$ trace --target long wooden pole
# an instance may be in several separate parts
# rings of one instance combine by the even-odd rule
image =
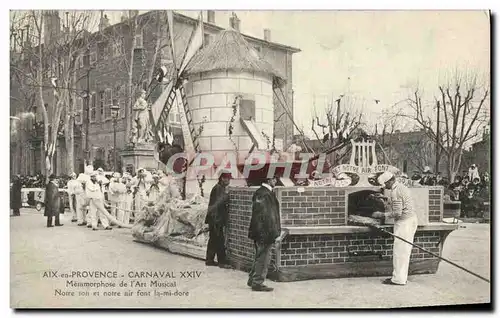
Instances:
[[[439,255],[429,251],[419,246],[400,237],[384,229],[377,226],[371,226],[379,230],[384,233],[388,234],[405,242],[415,247],[444,261],[460,269],[489,283],[490,283],[490,280],[479,275],[451,261],[446,259]]]

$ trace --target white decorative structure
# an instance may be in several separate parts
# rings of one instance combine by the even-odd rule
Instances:
[[[351,150],[350,164],[355,165],[366,168],[367,167],[374,166],[378,164],[377,158],[375,150],[375,141],[365,141],[357,142],[351,139],[352,151]]]

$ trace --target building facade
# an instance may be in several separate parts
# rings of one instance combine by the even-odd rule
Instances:
[[[156,10],[136,16],[139,27],[134,28],[130,18],[124,17],[120,23],[110,25],[106,16],[101,13],[100,31],[92,34],[89,50],[78,59],[78,81],[75,88],[77,92],[75,112],[75,152],[74,167],[75,171],[83,171],[84,160],[88,157],[95,165],[108,169],[112,168],[114,145],[114,126],[116,122],[116,151],[118,152],[128,144],[128,131],[133,115],[131,108],[127,108],[127,92],[130,74],[134,90],[154,88],[147,101],[153,103],[160,95],[165,86],[155,84],[152,80],[153,71],[172,59],[169,47],[164,47],[158,51],[155,58],[154,49],[159,35],[166,45],[167,34],[166,23],[158,28],[158,17],[163,21]],[[246,40],[266,59],[277,69],[286,75],[287,84],[282,89],[290,112],[293,117],[292,88],[292,54],[301,50],[270,41],[270,32],[266,30],[264,39],[243,35]],[[10,143],[13,156],[24,151],[25,161],[11,167],[11,173],[32,174],[39,172],[44,173],[43,130],[38,123],[39,129],[32,129],[27,133],[29,140],[23,143]],[[174,30],[176,61],[180,60],[186,49],[192,32],[198,20],[174,12]],[[43,123],[41,113],[36,108],[36,101],[30,106],[21,98],[12,98],[12,96],[21,96],[20,89],[11,78],[11,114],[27,111],[35,112],[34,122]],[[54,163],[55,173],[60,175],[67,173],[66,146],[61,135],[56,153]],[[285,144],[290,141],[293,134],[293,124],[291,119],[285,115],[275,127],[276,138],[283,138]],[[204,41],[208,42],[224,28],[217,25],[213,12],[208,12],[208,19],[204,25]],[[169,117],[171,129],[175,140],[182,144],[182,135],[180,127],[180,115],[174,106]],[[46,18],[48,30],[54,31],[44,41],[49,41],[62,29],[58,12],[50,12]],[[274,115],[277,119],[284,112],[281,103],[274,97]],[[114,121],[111,115],[111,105],[118,105],[120,109],[118,119]],[[51,90],[47,89],[45,103],[51,104]],[[129,57],[132,48],[134,52],[132,62]],[[132,106],[138,96],[131,96]]]

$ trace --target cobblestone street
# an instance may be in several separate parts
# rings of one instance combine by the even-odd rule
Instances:
[[[406,287],[381,285],[382,277],[371,277],[315,280],[287,283],[266,282],[276,289],[270,293],[253,293],[246,285],[246,273],[240,271],[219,269],[214,267],[207,268],[202,261],[169,253],[160,249],[134,242],[129,230],[116,228],[111,231],[92,231],[70,222],[70,216],[67,211],[62,217],[63,227],[46,228],[43,213],[32,209],[21,209],[21,217],[10,217],[11,241],[10,259],[11,265],[11,308],[45,308],[68,307],[78,308],[175,307],[230,307],[234,308],[261,307],[361,308],[424,306],[452,304],[490,303],[490,284],[441,261],[437,274],[410,276],[409,283]],[[104,270],[117,271],[119,275],[125,275],[124,281],[131,282],[127,276],[129,271],[202,271],[200,278],[185,278],[178,276],[170,281],[177,285],[169,291],[189,292],[188,296],[137,296],[137,290],[147,291],[151,288],[100,288],[88,289],[90,296],[78,296],[78,292],[86,288],[66,288],[66,278],[44,278],[44,272],[56,271],[60,274],[78,270],[83,271]],[[453,232],[446,241],[443,256],[485,277],[490,278],[490,224],[465,224],[466,228],[461,228]],[[76,292],[76,296],[55,296],[55,289]],[[122,296],[103,296],[105,290],[122,291]],[[78,281],[113,281],[118,284],[121,279],[90,279]],[[134,290],[134,296],[123,296],[124,290]],[[99,297],[92,294],[98,289],[101,293]]]

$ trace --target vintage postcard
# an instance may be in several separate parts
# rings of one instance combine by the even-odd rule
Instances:
[[[490,11],[333,11],[95,10],[10,10],[10,307],[16,308],[399,308],[475,304],[491,309],[491,251],[490,247],[491,165]]]

